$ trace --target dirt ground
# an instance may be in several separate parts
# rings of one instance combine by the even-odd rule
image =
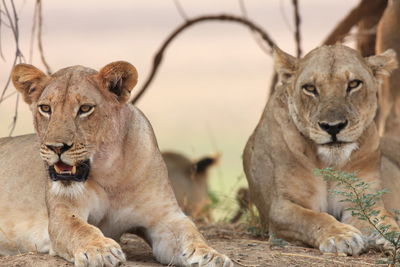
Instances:
[[[386,266],[377,264],[378,260],[384,257],[381,253],[372,252],[356,257],[349,257],[332,254],[323,254],[315,249],[294,246],[290,245],[280,246],[271,245],[268,241],[255,238],[243,231],[243,227],[224,224],[214,224],[206,226],[200,226],[201,231],[212,246],[219,251],[227,255],[234,260],[237,266],[259,267],[276,266],[326,266],[330,267],[337,266]],[[129,234],[125,234],[121,239],[121,244],[129,260],[121,266],[163,266],[156,262],[152,256],[151,251],[145,242],[133,235]],[[47,255],[30,253],[21,255],[0,257],[0,266],[15,267],[33,266],[36,267],[51,267],[74,266],[60,258]]]

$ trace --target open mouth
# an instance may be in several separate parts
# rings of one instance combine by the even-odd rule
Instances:
[[[66,164],[61,161],[59,161],[53,165],[49,167],[49,174],[52,181],[73,181],[82,182],[87,180],[89,174],[90,168],[90,162],[91,161],[87,160],[83,162],[82,162],[75,166],[71,166]]]
[[[323,144],[323,146],[334,147],[340,147],[344,145],[349,144],[349,142],[336,141],[333,141]]]

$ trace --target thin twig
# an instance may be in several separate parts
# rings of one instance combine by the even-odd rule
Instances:
[[[9,98],[17,93],[17,91],[14,91],[5,96],[1,99],[0,104],[5,101],[5,100]]]
[[[178,1],[180,0],[174,0],[174,3],[178,12],[182,18],[186,21],[188,20],[188,17],[180,2]]]
[[[292,0],[293,7],[294,11],[295,29],[295,34],[296,52],[297,58],[300,58],[302,53],[301,44],[301,39],[300,28],[301,20],[299,12],[299,9],[298,0]]]
[[[2,49],[3,51],[2,46],[2,41],[1,37],[2,35],[1,31],[3,23],[2,16],[3,12],[0,12],[0,56],[5,62],[5,58]],[[1,9],[1,2],[0,4],[0,11]]]
[[[12,30],[15,37],[14,27],[14,24],[13,24],[11,16],[8,10],[7,6],[5,2],[5,0],[1,1],[3,2],[4,9],[6,10],[6,15],[10,23],[11,26],[12,24]],[[0,97],[0,100],[1,102],[5,94],[10,83],[11,77],[12,76],[9,76],[5,86],[2,93]],[[16,49],[16,51],[14,59],[13,66],[15,66],[17,60],[18,54],[18,49]]]
[[[7,5],[5,1],[6,0],[2,0],[3,5],[5,10],[5,13],[8,19],[11,26],[11,29],[14,37],[16,49],[15,47],[15,54],[12,66],[12,68],[16,65],[17,61],[21,62],[23,61],[22,54],[20,51],[19,47],[18,18],[15,10],[15,6],[13,0],[10,0],[13,10],[13,15],[12,17],[10,13]],[[2,101],[5,94],[9,86],[11,80],[11,76],[10,74],[4,88],[0,97],[0,102]]]
[[[35,38],[36,28],[38,17],[38,1],[36,1],[34,9],[32,24],[31,33],[30,45],[29,56],[29,63],[32,63],[33,55],[34,40]]]
[[[206,15],[190,19],[185,22],[173,31],[163,43],[155,55],[153,59],[153,63],[152,68],[148,77],[141,89],[140,89],[131,102],[133,105],[137,102],[144,93],[153,80],[163,59],[164,52],[170,43],[183,31],[189,27],[193,25],[201,22],[212,21],[218,21],[233,22],[244,25],[258,33],[265,42],[272,48],[275,44],[267,33],[259,26],[247,19],[240,17],[232,15],[220,14],[222,15]]]
[[[293,32],[293,27],[290,23],[288,17],[286,13],[285,8],[283,4],[284,0],[280,0],[279,6],[280,12],[282,16],[283,20],[285,23],[285,24],[290,32]]]
[[[242,263],[238,260],[232,258],[232,260],[235,264],[245,267],[257,267],[260,265],[249,265]]]
[[[14,25],[15,29],[14,30],[15,34],[16,46],[17,47],[16,52],[18,55],[18,62],[21,63],[26,60],[25,59],[24,56],[21,51],[19,47],[19,26],[18,22],[19,20],[14,2],[13,0],[10,0],[12,8],[13,15],[14,21]]]
[[[0,103],[4,100],[4,96],[10,84],[11,80],[11,74],[10,74],[3,89],[2,93],[0,97]],[[16,65],[17,59],[19,57],[15,56],[14,59],[12,66],[12,68]]]
[[[8,24],[8,22],[3,19],[1,19],[1,22],[5,27],[10,28],[12,27]]]
[[[42,2],[41,0],[37,0],[38,8],[38,37],[37,35],[38,42],[38,46],[40,54],[41,60],[46,69],[48,75],[49,73],[49,76],[52,72],[50,67],[45,58],[44,53],[42,41],[42,27],[43,23],[42,8]]]
[[[9,22],[10,23],[15,42],[15,54],[12,66],[11,68],[15,68],[13,67],[18,63],[16,62],[21,63],[25,61],[25,59],[19,48],[19,33],[18,18],[15,6],[13,0],[10,0],[12,11],[12,16],[5,1],[6,0],[2,0],[3,5],[4,7],[5,13]],[[6,92],[9,87],[11,79],[11,72],[4,87],[0,97],[0,104],[4,99],[4,97]],[[14,116],[15,120],[13,120],[13,124],[16,123],[17,115],[17,111]],[[16,108],[18,105],[18,99],[16,102]],[[15,127],[15,125],[12,129],[11,134]]]
[[[19,99],[19,95],[17,95],[15,105],[14,114],[12,122],[10,131],[9,136],[11,136],[15,129],[18,117],[18,109]]]
[[[2,0],[5,11],[5,14],[10,24],[10,28],[11,28],[13,32],[15,28],[15,27],[11,16],[6,3],[5,0]],[[14,0],[10,0],[12,1]]]
[[[266,47],[264,42],[263,42],[258,34],[252,30],[251,31],[253,34],[254,39],[259,47],[267,54],[271,54],[271,51]],[[239,5],[242,15],[244,18],[248,19],[248,15],[246,6],[245,5],[244,0],[239,0]]]

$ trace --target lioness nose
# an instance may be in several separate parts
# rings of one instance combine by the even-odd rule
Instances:
[[[46,144],[46,147],[53,151],[59,155],[70,149],[72,146],[73,145],[68,145],[64,143],[55,143],[51,144]]]
[[[325,122],[319,123],[320,128],[331,135],[334,136],[336,135],[347,126],[348,122],[347,119],[346,121],[338,123],[327,123]]]

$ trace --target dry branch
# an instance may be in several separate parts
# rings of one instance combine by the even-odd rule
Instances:
[[[141,97],[149,86],[153,80],[163,59],[164,52],[171,42],[182,32],[186,29],[192,26],[201,22],[218,21],[232,22],[240,24],[245,26],[249,28],[253,31],[258,33],[262,39],[272,48],[275,44],[266,32],[262,28],[251,21],[245,18],[232,15],[222,14],[220,15],[206,15],[190,19],[186,21],[181,25],[174,30],[163,43],[155,55],[153,59],[153,63],[151,71],[147,79],[142,87],[135,96],[131,102],[134,105]]]
[[[2,0],[3,5],[5,14],[9,22],[13,35],[15,43],[15,54],[12,66],[12,69],[16,64],[17,62],[21,64],[24,60],[25,62],[24,57],[20,50],[19,45],[19,35],[18,18],[17,14],[13,0],[10,0],[12,10],[12,14],[9,10],[8,6],[5,1],[6,0]],[[11,76],[9,74],[8,80],[7,80],[0,97],[0,104],[3,100],[5,94],[9,86],[11,80]]]
[[[46,69],[48,75],[49,73],[49,76],[52,72],[50,67],[45,58],[44,53],[42,41],[42,28],[43,24],[42,7],[42,2],[41,0],[37,0],[38,10],[37,14],[38,18],[38,33],[37,37],[38,39],[38,46],[40,54],[41,60]]]
[[[377,29],[378,22],[379,22],[387,5],[387,0],[375,0],[381,3],[380,4],[379,7],[372,13],[365,16],[361,19],[357,25],[356,42],[357,40],[357,50],[359,50],[364,57],[370,56],[375,54],[375,49]]]
[[[362,20],[364,17],[369,16],[375,12],[382,5],[382,0],[362,0],[355,8],[351,10],[349,14],[344,18],[341,21],[328,36],[323,43],[323,44],[327,45],[331,45],[336,43],[342,41],[350,31],[352,27]]]
[[[4,23],[2,18],[3,14],[3,11],[1,9],[1,2],[0,4],[0,12],[1,10],[0,15],[0,56],[5,62],[5,58],[2,49],[3,51],[2,46],[2,41],[1,37],[2,35],[1,30],[2,32],[2,26]]]
[[[33,58],[33,54],[34,42],[36,31],[37,20],[38,6],[38,2],[36,2],[34,8],[33,18],[32,22],[31,35],[30,44],[29,57],[28,61],[31,65]]]
[[[18,63],[25,62],[25,59],[20,49],[19,38],[19,29],[18,20],[19,20],[15,6],[14,1],[10,0],[9,1],[11,8],[11,12],[5,0],[2,0],[2,7],[4,7],[4,10],[2,10],[2,14],[5,15],[8,21],[14,38],[15,46],[15,54],[14,59],[12,64],[12,68]],[[11,126],[10,127],[10,135],[12,134],[15,128],[18,117],[18,109],[19,97],[17,96],[15,104],[14,114]],[[11,73],[7,80],[0,97],[0,103],[5,100],[5,95],[10,84],[11,78]]]
[[[253,34],[254,39],[259,47],[267,54],[269,54],[271,53],[270,50],[268,50],[263,41],[260,37],[255,31],[251,30],[251,31]],[[245,5],[244,0],[239,0],[239,5],[241,12],[243,18],[248,19],[248,15],[247,10]]]
[[[301,45],[301,41],[300,28],[301,20],[299,12],[299,9],[298,0],[292,0],[293,7],[294,11],[295,29],[295,34],[296,52],[297,58],[300,58],[302,53]]]
[[[188,17],[184,9],[179,1],[180,0],[174,0],[174,3],[177,10],[181,17],[186,21],[188,20]]]

